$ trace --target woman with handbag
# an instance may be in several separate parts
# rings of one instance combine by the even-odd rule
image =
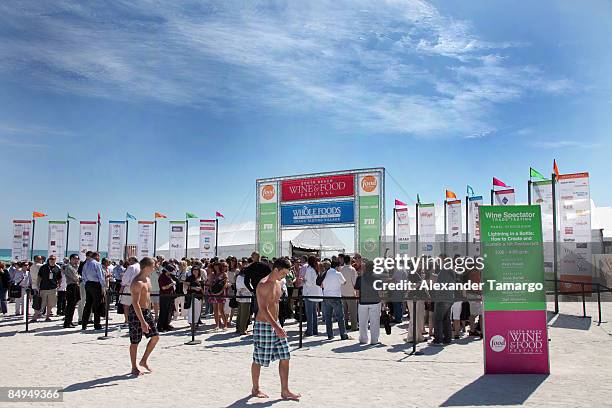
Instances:
[[[192,267],[190,275],[186,279],[183,285],[184,292],[186,293],[184,306],[187,313],[187,319],[190,326],[193,330],[193,325],[199,326],[199,321],[202,304],[202,296],[204,292],[200,266],[196,264]],[[193,303],[194,310],[191,309]]]
[[[225,330],[228,326],[227,317],[224,312],[225,298],[219,296],[226,295],[226,290],[229,284],[228,283],[226,272],[222,271],[220,263],[216,263],[213,267],[214,273],[210,281],[211,282],[210,289],[210,294],[213,295],[209,300],[213,307],[213,312],[215,323],[214,331]]]
[[[316,257],[310,256],[308,259],[308,266],[304,277],[303,296],[322,296],[322,288],[317,283],[317,279],[319,275],[319,263]],[[311,336],[318,335],[318,324],[317,307],[323,299],[309,298],[304,301],[305,305],[307,324],[307,328],[305,336]]]
[[[249,298],[243,298],[241,297],[236,299],[238,303],[238,309],[236,327],[236,332],[241,335],[245,335],[249,324],[250,317],[251,299]],[[244,277],[245,279],[244,269],[240,270],[236,279],[236,288],[238,296],[252,296],[252,292],[246,287]]]
[[[17,266],[11,286],[10,291],[10,296],[15,299],[15,315],[18,316],[24,314],[24,297],[25,289],[29,284],[29,273],[27,267],[27,263],[23,262],[19,262]]]

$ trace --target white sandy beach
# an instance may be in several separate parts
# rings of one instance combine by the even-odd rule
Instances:
[[[405,353],[411,348],[402,341],[407,324],[394,327],[392,335],[382,335],[382,346],[360,346],[356,340],[328,342],[325,335],[305,340],[303,348],[292,353],[290,387],[304,396],[298,406],[314,407],[399,406],[405,407],[521,405],[529,407],[576,406],[577,402],[592,406],[606,406],[612,399],[609,380],[612,376],[612,324],[606,322],[599,327],[596,322],[597,304],[589,303],[587,311],[594,319],[580,319],[581,303],[561,303],[561,314],[550,321],[551,376],[503,375],[483,376],[482,342],[475,338],[463,339],[440,350],[420,344],[423,356],[410,356]],[[135,378],[129,377],[128,340],[115,330],[116,315],[111,312],[111,339],[97,340],[102,333],[61,328],[57,316],[52,323],[35,323],[31,325],[32,333],[21,333],[25,324],[13,318],[0,319],[0,336],[4,351],[1,386],[51,386],[64,388],[64,402],[58,405],[69,407],[102,407],[135,406],[159,407],[176,406],[188,407],[297,406],[296,402],[280,401],[277,362],[262,371],[262,389],[272,396],[269,400],[249,399],[252,344],[250,340],[237,338],[233,332],[211,333],[209,323],[196,335],[203,343],[193,346],[183,344],[190,338],[187,328],[163,335],[150,361],[154,373]],[[297,348],[296,324],[290,323],[289,331],[292,347]],[[606,302],[603,306],[604,320],[612,320],[612,305]],[[57,406],[49,403],[22,403],[17,406]],[[184,321],[173,323],[178,327],[186,327]]]

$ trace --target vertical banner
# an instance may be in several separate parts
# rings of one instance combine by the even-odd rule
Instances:
[[[278,218],[279,214],[278,201],[278,182],[258,183],[258,206],[257,219],[258,249],[261,255],[269,258],[278,257],[277,253],[279,241],[279,225]]]
[[[396,241],[398,246],[396,249],[398,254],[410,254],[410,250],[409,246],[410,240],[410,232],[409,215],[408,208],[395,208],[396,220]]]
[[[448,256],[461,255],[464,251],[465,246],[463,243],[464,241],[462,235],[462,209],[461,200],[447,201],[447,235],[445,238],[448,243],[451,243],[447,247]]]
[[[419,249],[420,255],[434,256],[434,247],[436,239],[436,227],[435,206],[432,202],[431,204],[419,204]]]
[[[560,280],[592,283],[591,256],[592,249],[591,222],[591,209],[588,172],[562,175],[557,176],[558,183],[559,207],[560,241],[561,245],[560,256]],[[561,291],[580,291],[582,286],[578,284],[560,283]],[[591,288],[586,285],[587,290]]]
[[[32,220],[13,220],[13,233],[12,248],[11,259],[14,261],[22,261],[29,260],[30,254]]]
[[[216,220],[205,220],[201,219],[200,222],[199,232],[200,230],[199,239],[199,254],[200,258],[205,258],[210,259],[215,256],[215,246],[216,224]]]
[[[370,174],[361,174],[358,179],[359,201],[359,216],[358,231],[359,241],[358,252],[364,257],[368,259],[372,259],[381,255],[380,250],[381,228],[381,186],[381,178],[380,173],[372,173]]]
[[[91,251],[96,251],[97,221],[80,221],[79,242],[79,251],[80,259],[84,261],[86,252]]]
[[[112,260],[119,260],[123,259],[124,255],[125,244],[125,233],[126,221],[109,221],[109,227],[108,250],[107,257]]]
[[[169,259],[175,259],[180,260],[185,256],[185,252],[186,222],[184,221],[169,221]]]
[[[504,190],[499,190],[494,192],[494,205],[515,205],[515,193],[514,189],[506,189]]]
[[[473,255],[478,256],[481,252],[480,242],[481,238],[480,233],[480,221],[479,208],[483,203],[483,196],[474,196],[468,198],[468,208],[469,220],[470,224],[467,227],[469,231],[469,236],[471,244],[473,244],[468,247],[473,251]]]
[[[54,255],[57,259],[61,261],[65,255],[66,243],[66,221],[49,221],[48,226],[48,253],[47,257]]]
[[[153,256],[154,250],[154,221],[138,221],[138,232],[137,230],[138,238],[137,255],[138,259],[142,259],[144,257],[149,257]]]
[[[544,180],[542,181],[536,181],[531,183],[531,198],[532,204],[539,205],[541,209],[542,223],[542,229],[543,241],[544,271],[546,279],[554,279],[554,251],[553,244],[554,240],[553,219],[553,205],[552,180]],[[554,284],[549,284],[554,287]]]
[[[484,340],[485,374],[549,374],[549,368],[546,305],[542,245],[541,213],[539,205],[516,205],[511,207],[479,206],[480,214],[483,258],[484,262],[483,276],[484,288],[483,292],[484,308]]]

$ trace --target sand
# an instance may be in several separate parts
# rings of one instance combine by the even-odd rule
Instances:
[[[484,406],[571,407],[581,405],[608,406],[612,400],[612,325],[606,322],[598,327],[596,302],[588,304],[588,313],[594,316],[593,320],[580,318],[581,304],[562,303],[560,315],[550,321],[551,375],[483,375],[482,342],[476,338],[466,338],[442,349],[430,347],[425,343],[418,347],[425,355],[411,356],[406,353],[412,346],[402,342],[408,324],[394,327],[391,335],[381,334],[382,346],[362,346],[354,339],[328,341],[325,336],[305,339],[303,349],[297,349],[297,324],[291,323],[288,328],[292,349],[290,388],[303,394],[300,407],[388,407]],[[161,407],[175,406],[214,407],[268,406],[291,407],[298,403],[279,400],[280,390],[276,363],[262,370],[261,388],[272,397],[266,401],[249,398],[252,343],[248,337],[238,337],[232,332],[212,333],[209,318],[196,337],[203,342],[198,345],[184,345],[190,336],[184,319],[174,323],[180,330],[163,335],[150,361],[154,373],[135,378],[129,376],[128,338],[116,330],[116,323],[123,319],[111,312],[111,339],[99,340],[100,332],[61,328],[59,316],[49,323],[41,322],[29,325],[34,332],[22,333],[24,323],[13,318],[0,318],[0,343],[3,347],[1,386],[51,386],[64,388],[64,403],[21,403],[15,406],[110,407],[132,406]],[[603,306],[603,318],[612,319],[612,305],[606,302]]]

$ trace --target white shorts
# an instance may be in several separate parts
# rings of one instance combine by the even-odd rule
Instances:
[[[459,301],[458,302],[454,302],[451,308],[451,319],[454,320],[460,320],[461,313],[462,309],[462,303],[463,302]]]

